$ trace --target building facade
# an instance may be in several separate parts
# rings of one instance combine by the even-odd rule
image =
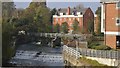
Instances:
[[[63,22],[67,22],[67,23],[69,27],[68,30],[69,28],[69,32],[72,32],[73,31],[72,26],[73,23],[75,19],[79,22],[79,26],[78,24],[79,28],[79,30],[82,32],[84,29],[84,33],[88,33],[88,29],[87,24],[88,26],[89,21],[94,21],[94,14],[91,9],[92,8],[78,8],[80,7],[72,8],[68,7],[67,9],[63,8],[64,9],[59,9],[56,14],[57,15],[53,15],[53,25],[56,25],[58,23],[61,27],[61,25]],[[94,28],[94,25],[93,26]]]
[[[120,2],[116,0],[117,1],[113,0],[107,0],[109,1],[105,0],[101,0],[101,32],[103,32],[105,37],[104,36],[105,44],[106,45],[110,47],[115,49],[120,47]]]

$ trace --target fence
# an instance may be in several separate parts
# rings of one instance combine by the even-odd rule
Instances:
[[[43,37],[41,36],[48,37],[65,37],[72,38],[76,37],[77,38],[81,38],[86,39],[82,37],[85,37],[84,34],[79,35],[81,34],[68,34],[56,33],[30,33],[30,35],[34,36],[38,36]]]
[[[80,53],[74,49],[65,45],[63,47],[63,52],[65,52],[71,55],[71,56],[75,56],[77,60],[79,57],[80,59]]]
[[[112,51],[102,50],[95,50],[91,49],[79,48],[77,52],[76,48],[72,48],[65,45],[63,47],[63,51],[67,52],[68,53],[77,57],[78,59],[80,56],[93,57],[102,58],[113,59],[120,60],[120,51],[114,51],[110,50]]]

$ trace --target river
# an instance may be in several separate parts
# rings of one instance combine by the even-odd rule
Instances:
[[[59,66],[63,67],[64,65],[62,54],[62,47],[52,48],[48,46],[39,46],[29,43],[31,44],[27,44],[21,45],[17,48],[15,56],[13,57],[12,58],[12,59],[8,62],[14,64],[17,66]]]

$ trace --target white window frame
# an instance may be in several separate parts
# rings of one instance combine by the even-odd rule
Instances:
[[[117,2],[116,5],[116,9],[120,9],[120,7],[118,7],[118,3],[120,3],[120,2]]]
[[[116,19],[116,24],[117,26],[120,25],[120,18],[117,18]],[[117,23],[117,20],[119,19],[119,23]]]

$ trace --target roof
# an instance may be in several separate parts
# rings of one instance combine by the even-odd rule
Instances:
[[[82,12],[83,15],[88,8],[78,7],[79,6],[72,8],[70,8],[70,14],[74,12],[72,11]],[[58,9],[58,14],[61,13],[67,13],[67,9],[69,8],[63,8],[61,9],[62,8]]]

